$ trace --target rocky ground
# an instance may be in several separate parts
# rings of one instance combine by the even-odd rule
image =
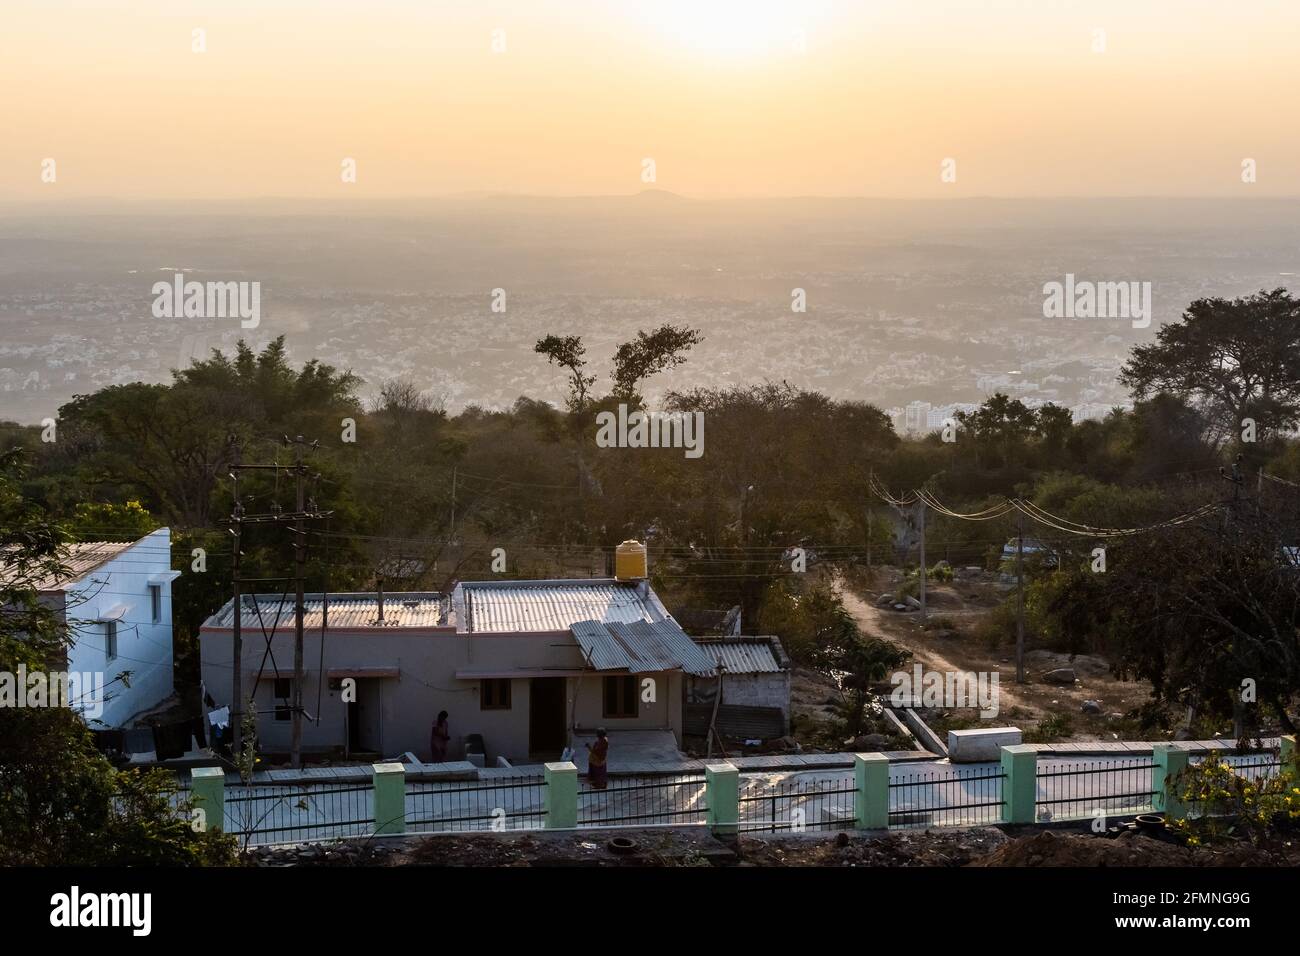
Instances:
[[[691,866],[794,867],[949,867],[972,866],[1195,867],[1300,865],[1300,840],[1279,837],[1268,848],[1233,842],[1213,847],[1190,848],[1130,831],[1113,838],[1078,831],[988,828],[904,831],[865,836],[844,832],[744,836],[738,841],[717,840],[703,827],[687,828],[581,832],[430,835],[257,849],[246,856],[249,865],[272,866],[673,867]],[[610,843],[616,836],[631,842],[621,848]]]

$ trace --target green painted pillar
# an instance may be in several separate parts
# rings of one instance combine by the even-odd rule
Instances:
[[[381,763],[372,765],[374,826],[376,834],[399,834],[405,832],[405,772],[403,763]]]
[[[889,787],[889,760],[884,754],[876,753],[860,754],[854,756],[855,778],[855,825],[857,829],[886,829],[888,825]]]
[[[225,771],[219,767],[199,767],[191,770],[191,825],[196,832],[224,829],[224,805]]]
[[[544,791],[545,827],[549,829],[573,829],[577,827],[578,768],[572,761],[565,762],[552,762],[544,764]]]
[[[738,831],[739,807],[738,787],[739,781],[739,771],[734,765],[724,762],[707,765],[705,770],[707,810],[708,823],[715,834],[722,835],[735,835]]]
[[[1280,745],[1280,771],[1284,773],[1288,772],[1292,774],[1296,781],[1300,783],[1300,752],[1297,748],[1296,741],[1296,735],[1282,735]]]
[[[1004,776],[1002,784],[1003,802],[1002,823],[1032,823],[1036,821],[1037,767],[1037,750],[1031,745],[1020,744],[1001,747],[1001,765]]]
[[[1152,773],[1153,807],[1158,812],[1163,812],[1168,820],[1184,819],[1187,814],[1187,808],[1181,797],[1181,784],[1179,777],[1188,766],[1189,752],[1184,748],[1170,744],[1155,744],[1153,748],[1154,767]]]

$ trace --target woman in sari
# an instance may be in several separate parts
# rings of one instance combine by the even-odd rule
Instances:
[[[589,780],[593,789],[605,790],[607,786],[607,764],[608,742],[606,732],[602,727],[596,731],[597,739],[595,745],[586,744],[589,754]]]
[[[439,712],[431,733],[431,746],[432,762],[438,763],[446,761],[447,749],[450,736],[448,722],[448,714],[445,710]]]

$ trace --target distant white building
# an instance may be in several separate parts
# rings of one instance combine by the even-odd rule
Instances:
[[[1102,421],[1107,417],[1115,406],[1102,403],[1083,403],[1070,408],[1073,421],[1077,423],[1085,420]]]
[[[932,409],[931,403],[919,401],[915,401],[908,404],[904,410],[904,431],[910,434],[925,434],[929,428],[929,416]]]
[[[170,529],[162,528],[134,542],[91,542],[75,544],[62,560],[69,576],[49,578],[36,584],[43,603],[54,609],[69,633],[66,668],[69,673],[102,675],[103,701],[76,700],[92,728],[128,726],[132,719],[158,706],[173,693],[173,637],[171,583],[181,572],[171,570]]]

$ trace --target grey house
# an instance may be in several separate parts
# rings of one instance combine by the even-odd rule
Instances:
[[[513,763],[555,758],[578,737],[602,725],[612,734],[623,730],[661,731],[679,746],[683,730],[685,683],[690,676],[709,677],[716,673],[714,661],[685,634],[644,579],[463,582],[452,593],[312,594],[306,598],[303,750],[340,756],[413,754],[429,760],[431,728],[438,711],[447,710],[452,737],[448,759],[462,759],[468,738],[483,740],[482,758],[489,764],[503,756]],[[281,604],[280,594],[243,597],[243,688],[256,701],[262,750],[285,753],[290,741],[294,621],[292,599]],[[228,603],[204,624],[200,633],[203,682],[219,705],[231,702],[233,601]]]

